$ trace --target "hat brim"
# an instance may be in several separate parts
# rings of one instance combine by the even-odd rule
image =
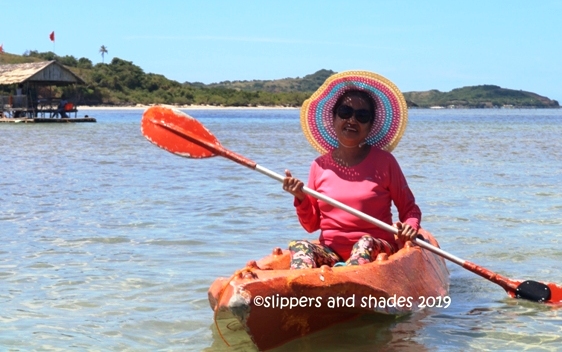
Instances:
[[[401,92],[392,82],[380,75],[366,71],[346,71],[331,75],[313,95],[304,102],[301,108],[301,126],[307,139],[315,149],[324,154],[338,147],[338,142],[333,125],[333,118],[332,109],[339,98],[349,90],[361,90],[369,94],[375,103],[376,107],[376,113],[372,128],[366,140],[367,144],[390,152],[394,149],[400,140],[406,128],[408,116],[407,104]]]

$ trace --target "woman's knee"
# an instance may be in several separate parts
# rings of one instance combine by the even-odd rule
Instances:
[[[305,240],[294,240],[289,243],[289,250],[293,251],[297,251],[302,250],[309,247],[310,246],[310,242]]]

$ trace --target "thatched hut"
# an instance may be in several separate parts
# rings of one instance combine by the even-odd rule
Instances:
[[[36,117],[39,115],[52,114],[56,109],[60,100],[50,94],[52,86],[61,86],[81,84],[85,83],[82,79],[67,68],[56,61],[46,61],[42,62],[0,65],[0,86],[13,86],[13,94],[5,95],[0,96],[0,110],[6,115],[11,116]],[[75,108],[69,112],[77,112]]]

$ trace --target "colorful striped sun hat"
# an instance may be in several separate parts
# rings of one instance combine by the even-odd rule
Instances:
[[[337,148],[338,142],[333,125],[332,109],[339,98],[349,90],[361,90],[367,92],[375,102],[376,108],[375,118],[372,129],[366,140],[367,144],[390,152],[396,147],[404,132],[407,124],[408,114],[406,102],[400,90],[389,80],[377,74],[366,71],[345,71],[330,76],[316,92],[303,103],[300,116],[302,129],[306,137],[313,147],[323,154]]]

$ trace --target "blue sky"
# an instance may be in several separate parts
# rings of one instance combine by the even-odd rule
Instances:
[[[337,71],[364,69],[379,73],[394,82],[402,91],[449,90],[465,86],[493,84],[506,88],[531,91],[562,102],[562,1],[478,0],[463,1],[447,0],[408,1],[348,0],[337,1],[275,0],[236,0],[82,1],[42,1],[29,0],[13,3],[14,14],[6,13],[7,5],[3,4],[3,15],[0,24],[0,42],[7,53],[22,54],[27,50],[53,51],[62,56],[86,57],[96,63],[102,60],[99,50],[102,44],[108,48],[105,63],[116,57],[135,63],[146,72],[161,74],[173,80],[210,83],[231,80],[273,79],[304,76],[325,68]],[[54,45],[48,38],[53,30],[56,37]]]

